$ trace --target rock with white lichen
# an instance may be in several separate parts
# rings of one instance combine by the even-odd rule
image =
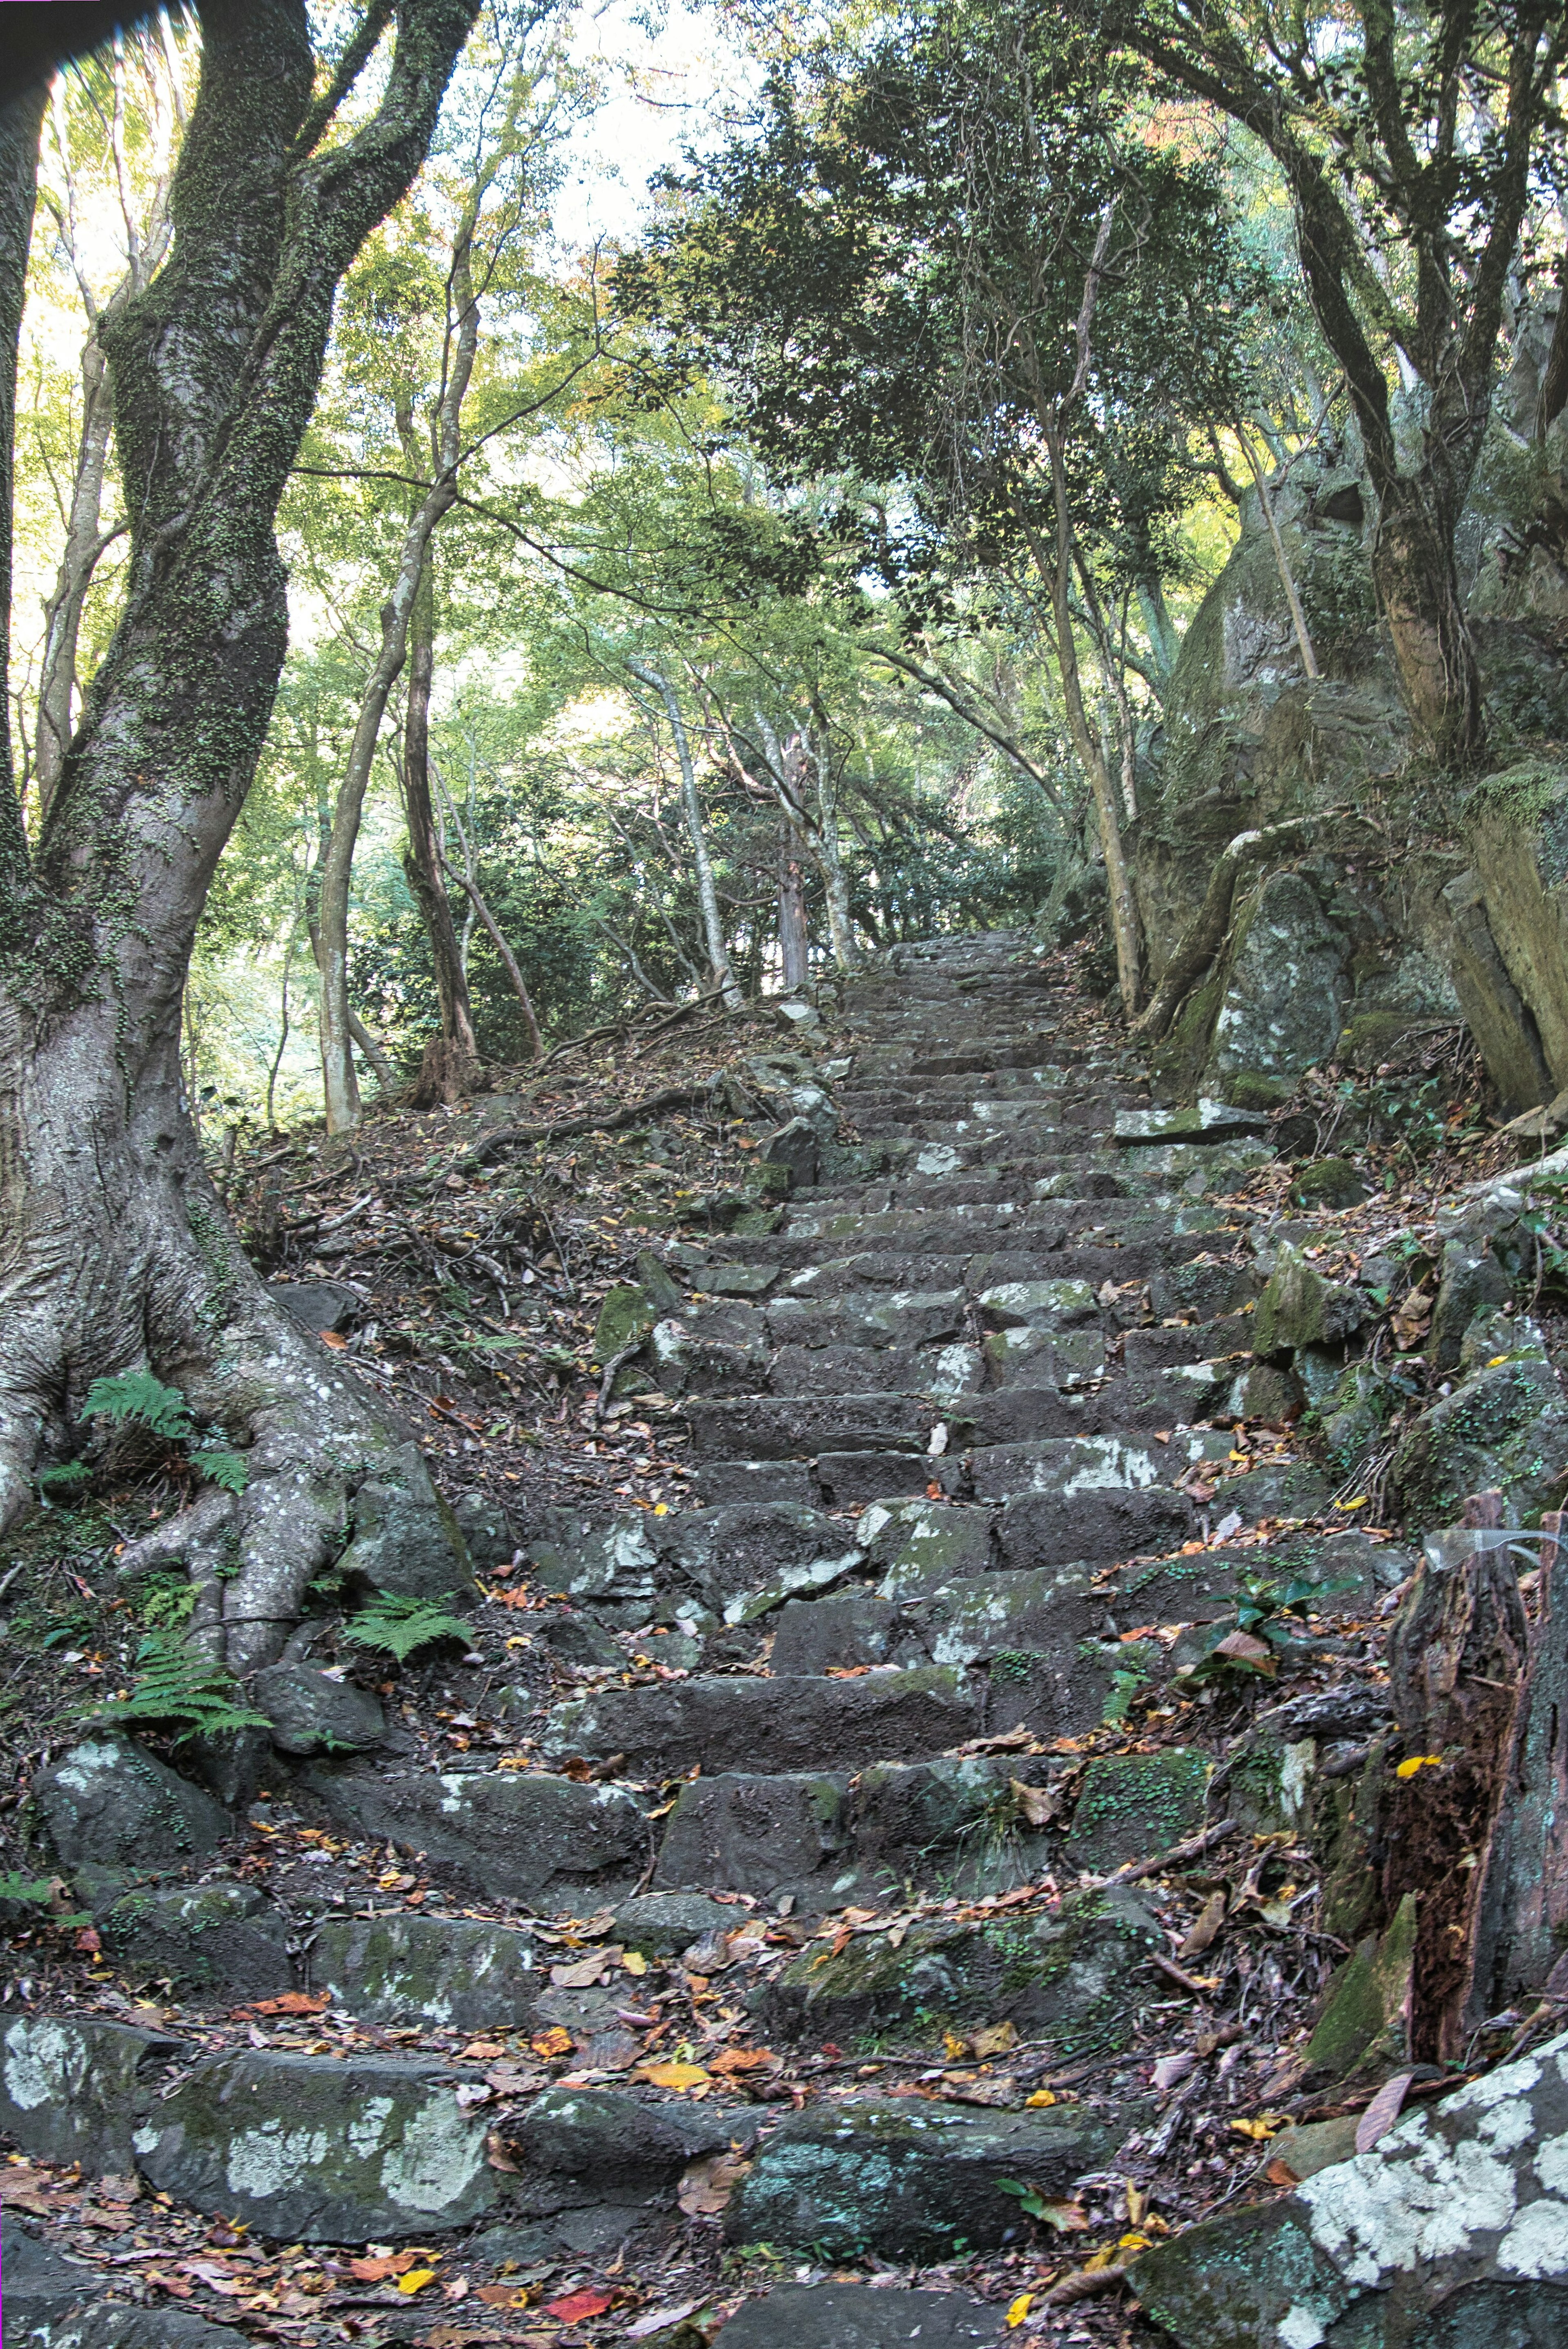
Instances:
[[[1132,2272],[1142,2308],[1186,2349],[1386,2349],[1418,2342],[1423,2349],[1553,2349],[1568,2338],[1568,2033],[1532,2054],[1502,2066],[1436,2106],[1408,2114],[1369,2151],[1320,2170],[1277,2202],[1213,2219],[1141,2255]]]

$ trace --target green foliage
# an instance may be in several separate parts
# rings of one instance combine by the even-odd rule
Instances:
[[[174,1741],[178,1745],[195,1736],[226,1736],[250,1727],[270,1728],[269,1718],[248,1704],[241,1689],[225,1667],[193,1646],[186,1635],[171,1629],[154,1629],[140,1643],[136,1655],[130,1695],[93,1708],[91,1718],[102,1721],[141,1721],[178,1732]]]
[[[49,1878],[27,1878],[16,1870],[0,1871],[0,1904],[8,1903],[46,1910],[51,1909],[55,1898],[55,1883]]]
[[[192,1432],[191,1414],[182,1392],[163,1383],[150,1371],[142,1370],[95,1380],[88,1389],[84,1406],[85,1416],[108,1418],[112,1424],[137,1423],[153,1434],[172,1442],[184,1442]]]
[[[247,1486],[249,1468],[244,1455],[224,1447],[205,1447],[191,1452],[191,1463],[205,1479],[235,1495],[242,1494]]]
[[[1102,1718],[1107,1723],[1120,1723],[1127,1719],[1133,1701],[1139,1691],[1148,1684],[1150,1675],[1141,1669],[1124,1669],[1114,1670],[1111,1676],[1110,1692],[1104,1705]]]
[[[420,1649],[451,1640],[469,1645],[471,1629],[455,1615],[444,1610],[439,1604],[393,1593],[377,1592],[344,1627],[340,1636],[346,1640],[386,1652],[400,1663]]]
[[[36,1478],[41,1498],[47,1504],[67,1503],[90,1482],[91,1472],[86,1463],[76,1460],[50,1464],[37,1470]]]

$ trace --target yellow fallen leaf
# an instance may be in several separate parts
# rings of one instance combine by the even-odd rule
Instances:
[[[1410,1779],[1423,1767],[1442,1767],[1442,1757],[1438,1755],[1423,1755],[1408,1758],[1397,1765],[1396,1775],[1401,1779]]]
[[[707,2070],[700,2064],[672,2061],[636,2066],[635,2075],[656,2086],[682,2092],[705,2084],[710,2079]]]
[[[661,1502],[655,1505],[653,1512],[657,1517],[668,1514],[668,1504]]]
[[[1491,1357],[1485,1367],[1490,1368],[1500,1367],[1506,1363],[1509,1358],[1502,1355]]]
[[[971,2051],[975,2058],[984,2061],[1004,2053],[1016,2044],[1018,2035],[1016,2024],[1010,2019],[975,2033],[971,2043]]]
[[[1266,2118],[1253,2119],[1240,2118],[1233,2119],[1230,2124],[1232,2130],[1256,2141],[1265,2141],[1274,2136],[1277,2124]]]
[[[1028,2315],[1033,2302],[1034,2295],[1028,2292],[1015,2298],[1006,2310],[1006,2322],[1009,2328],[1016,2328],[1023,2323]]]
[[[949,2031],[944,2033],[944,2047],[946,2059],[950,2064],[962,2061],[969,2051],[969,2044],[967,2040]]]
[[[1054,2106],[1057,2100],[1055,2093],[1047,2089],[1041,2089],[1031,2094],[1026,2100],[1026,2107],[1039,2109]]]
[[[627,1951],[623,1955],[622,1963],[624,1970],[634,1976],[640,1977],[645,1975],[647,1969],[647,1961],[645,1956],[636,1951]]]
[[[435,2280],[436,2271],[432,2269],[410,2270],[397,2280],[397,2288],[401,2293],[411,2294],[421,2291]]]
[[[1351,1511],[1368,1506],[1368,1495],[1361,1495],[1347,1500],[1335,1502],[1334,1506],[1337,1510]]]

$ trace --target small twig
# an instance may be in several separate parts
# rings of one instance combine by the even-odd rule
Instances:
[[[501,1127],[484,1138],[460,1164],[468,1171],[483,1165],[500,1151],[513,1145],[562,1139],[600,1132],[610,1132],[634,1125],[664,1110],[694,1107],[706,1098],[706,1089],[670,1087],[614,1112],[593,1112],[537,1126]]]
[[[1126,1865],[1108,1877],[1089,1879],[1089,1889],[1100,1889],[1140,1880],[1201,1856],[1218,1844],[1240,1832],[1237,1821],[1227,1819],[1152,1857]]]
[[[1194,1996],[1202,1999],[1212,1996],[1214,1986],[1188,1973],[1171,1961],[1158,1952],[1150,1952],[1148,1961]]]

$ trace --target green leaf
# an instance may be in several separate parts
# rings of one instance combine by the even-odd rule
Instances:
[[[191,1464],[207,1480],[235,1495],[244,1492],[248,1480],[248,1463],[244,1455],[228,1448],[214,1447],[195,1450],[191,1454]]]
[[[166,1385],[149,1371],[139,1371],[95,1380],[85,1396],[84,1412],[88,1417],[105,1417],[117,1425],[131,1420],[147,1427],[152,1433],[171,1441],[183,1441],[191,1433],[191,1412],[181,1391]]]
[[[377,1592],[342,1629],[342,1639],[387,1652],[400,1663],[418,1649],[455,1639],[468,1647],[471,1635],[469,1626],[437,1603],[397,1594]]]

